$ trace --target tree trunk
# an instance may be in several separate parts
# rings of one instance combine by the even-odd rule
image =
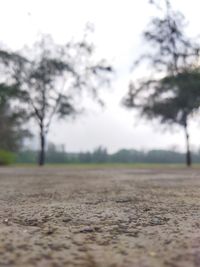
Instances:
[[[186,150],[187,148],[186,153],[186,164],[189,168],[192,164],[191,153],[190,148],[189,135],[188,130],[188,126],[186,121],[184,126],[186,141]]]
[[[43,130],[44,129],[41,129],[40,134],[40,145],[39,158],[38,162],[39,166],[43,166],[45,163],[45,134]]]

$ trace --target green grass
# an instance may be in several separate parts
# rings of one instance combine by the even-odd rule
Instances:
[[[181,163],[180,164],[174,163],[176,164],[166,163],[167,164],[159,163],[68,163],[56,163],[50,164],[48,163],[44,165],[47,167],[62,167],[80,169],[78,168],[95,169],[102,169],[106,168],[110,169],[115,168],[137,168],[141,169],[156,168],[184,168],[186,167],[185,164]],[[37,164],[29,163],[18,163],[11,166],[22,167],[37,167]],[[200,164],[194,164],[191,166],[196,167],[200,167]]]

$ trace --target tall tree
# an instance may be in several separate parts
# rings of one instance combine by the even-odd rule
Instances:
[[[150,52],[144,54],[136,63],[137,64],[146,59],[154,71],[151,77],[148,77],[135,83],[131,82],[128,93],[123,102],[126,107],[138,109],[141,115],[145,116],[148,118],[159,118],[162,123],[168,123],[170,126],[173,122],[180,125],[184,128],[186,139],[187,150],[186,157],[186,162],[189,167],[191,164],[191,156],[189,142],[188,121],[192,114],[198,111],[200,104],[200,76],[198,64],[199,62],[199,46],[184,35],[184,16],[179,12],[174,12],[168,0],[166,3],[166,11],[163,17],[153,18],[148,28],[144,33],[145,41],[155,49],[150,49]]]
[[[44,165],[45,161],[45,151],[46,137],[49,131],[49,128],[54,117],[60,118],[77,115],[81,112],[81,97],[84,91],[88,93],[101,103],[101,101],[98,95],[98,89],[106,84],[110,80],[106,73],[110,73],[112,69],[104,60],[98,61],[100,62],[93,61],[93,54],[94,50],[93,45],[87,41],[87,36],[82,40],[78,42],[71,42],[66,45],[56,45],[51,38],[45,35],[40,41],[36,43],[33,49],[26,52],[22,53],[20,59],[23,58],[25,60],[19,60],[17,64],[14,65],[15,78],[18,86],[24,94],[27,107],[27,110],[34,119],[39,127],[40,147],[39,160],[39,165]]]

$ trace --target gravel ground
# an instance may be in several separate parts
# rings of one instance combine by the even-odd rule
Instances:
[[[65,266],[104,267],[182,267],[200,266],[200,169],[158,169],[92,168],[79,168],[75,169],[68,167],[18,168],[0,168],[0,266],[39,267],[61,267]]]

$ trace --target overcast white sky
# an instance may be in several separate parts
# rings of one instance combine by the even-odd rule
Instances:
[[[174,128],[173,132],[167,131],[161,131],[159,125],[144,121],[138,119],[135,113],[126,110],[120,106],[120,102],[127,90],[130,77],[136,78],[134,73],[130,76],[130,66],[134,60],[142,50],[141,34],[150,19],[155,13],[155,9],[148,4],[148,0],[34,0],[0,0],[0,41],[12,48],[19,49],[25,44],[31,45],[41,33],[50,33],[57,42],[67,42],[73,36],[81,36],[86,23],[89,22],[93,23],[95,27],[93,38],[98,56],[105,58],[112,63],[117,72],[115,80],[110,88],[104,95],[107,106],[105,110],[93,105],[88,107],[87,115],[79,117],[76,121],[70,121],[54,122],[49,135],[49,139],[57,144],[65,144],[66,149],[69,151],[91,150],[100,145],[108,148],[109,152],[113,152],[121,148],[152,149],[150,148],[169,148],[176,147],[182,150],[185,144],[184,137],[182,130],[178,128]],[[185,1],[181,0],[171,0],[173,5],[184,13],[189,23],[188,32],[192,36],[200,33],[199,26],[199,13],[200,3],[196,0]],[[200,148],[199,141],[200,123],[191,123],[191,141],[193,148]]]

